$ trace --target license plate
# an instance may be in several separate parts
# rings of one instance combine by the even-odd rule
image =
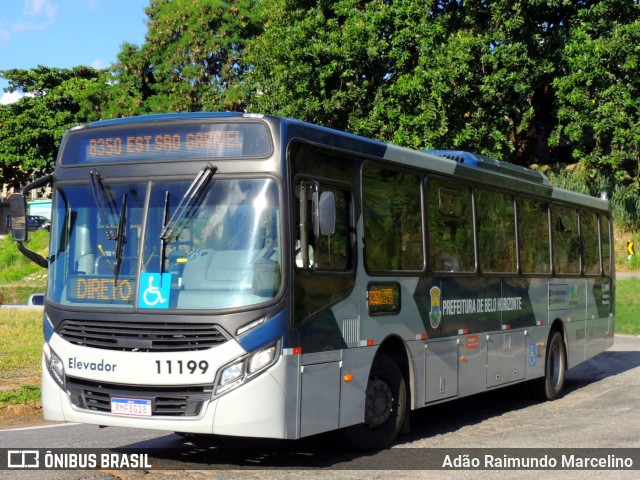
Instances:
[[[119,414],[135,416],[151,416],[152,414],[151,400],[120,398],[111,398],[111,412],[115,414]]]

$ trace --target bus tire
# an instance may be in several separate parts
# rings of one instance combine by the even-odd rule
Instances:
[[[401,429],[405,418],[407,407],[407,394],[404,376],[398,364],[387,354],[379,353],[372,366],[367,385],[364,415],[365,419],[364,423],[346,428],[340,431],[340,441],[347,448],[361,451],[385,448],[391,444]]]
[[[532,394],[535,398],[552,401],[560,397],[564,386],[566,367],[566,348],[561,334],[558,330],[553,330],[550,335],[547,347],[545,362],[545,376],[531,381],[529,385]]]

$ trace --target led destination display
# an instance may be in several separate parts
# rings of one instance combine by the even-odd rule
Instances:
[[[271,154],[272,148],[266,127],[258,123],[172,123],[149,125],[143,127],[129,126],[111,129],[101,129],[95,132],[89,129],[72,132],[64,145],[62,163],[66,165],[77,165],[89,163],[110,163],[136,160],[149,161],[158,161],[164,158],[171,159],[259,157],[263,158]]]

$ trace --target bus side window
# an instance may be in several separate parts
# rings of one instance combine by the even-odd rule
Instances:
[[[366,264],[369,269],[376,271],[421,271],[424,267],[424,257],[420,179],[417,175],[393,170],[367,166],[363,171],[364,225],[366,256]]]
[[[610,221],[608,217],[602,216],[600,218],[600,238],[602,255],[603,271],[604,275],[611,275],[611,244],[612,246],[610,235]]]
[[[480,267],[483,272],[494,272],[515,273],[517,267],[516,254],[515,220],[514,201],[513,196],[493,190],[477,189],[476,194],[476,206],[478,229],[478,254]]]
[[[475,268],[474,235],[471,189],[467,186],[444,180],[429,179],[427,185],[427,205],[428,217],[429,259],[430,270],[438,272],[473,272]]]
[[[583,254],[584,275],[600,275],[601,270],[598,229],[598,215],[594,212],[581,212],[580,217],[580,231]]]
[[[519,253],[521,270],[523,274],[547,274],[551,273],[551,268],[549,242],[549,228],[548,203],[528,198],[519,198],[517,203]]]
[[[552,211],[552,239],[554,268],[556,273],[561,274],[580,274],[580,240],[578,228],[578,213],[576,209],[562,206],[553,206]]]
[[[301,236],[301,218],[300,185],[298,185],[296,193],[297,198],[296,221],[295,264],[297,268],[303,269],[323,271],[343,271],[349,269],[351,265],[351,261],[349,253],[350,211],[350,197],[349,193],[332,185],[320,184],[313,182],[306,182],[309,187],[305,204],[306,214],[306,228],[308,248],[307,255],[308,264],[305,268],[301,249],[304,241]],[[328,234],[313,226],[319,219],[314,220],[314,208],[319,208],[313,204],[319,202],[321,197],[331,197],[322,193],[332,192],[335,209],[335,227],[332,233]],[[313,195],[316,195],[318,200],[314,201]]]

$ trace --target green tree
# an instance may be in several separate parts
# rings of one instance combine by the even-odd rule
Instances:
[[[187,111],[216,110],[242,110],[244,106],[244,89],[241,79],[246,66],[244,59],[245,42],[259,34],[261,23],[255,0],[153,0],[145,11],[148,17],[148,30],[144,44],[139,47],[124,43],[113,70],[119,87],[110,110],[110,116]]]
[[[288,115],[415,148],[464,148],[511,160],[523,164],[551,160],[546,140],[554,126],[552,81],[560,68],[560,51],[567,28],[578,10],[590,2],[567,2],[560,0],[517,1],[439,0],[420,2],[413,0],[345,0],[312,3],[298,0],[274,0],[266,13],[264,33],[251,43],[249,76],[254,90],[249,105],[252,110]]]
[[[395,29],[396,17],[401,17],[401,6],[412,2],[389,2],[382,0],[368,2],[348,0],[309,2],[298,0],[262,1],[270,7],[265,9],[265,31],[250,44],[248,60],[252,68],[247,73],[252,90],[248,105],[251,111],[284,115],[358,133],[357,121],[367,117],[380,86],[386,82],[391,68],[389,53],[389,33]]]
[[[77,67],[70,69],[62,69],[40,66],[29,70],[17,69],[1,71],[0,75],[9,81],[8,91],[18,91],[25,94],[20,100],[12,104],[0,106],[0,182],[18,187],[33,179],[53,171],[58,148],[63,135],[69,127],[100,119],[103,114],[103,108],[110,94],[109,77],[106,71],[85,67]]]
[[[640,4],[621,0],[603,0],[594,4],[592,8],[581,10],[562,49],[562,57],[567,69],[553,81],[557,104],[557,125],[550,140],[551,146],[571,152],[569,161],[580,162],[581,169],[575,169],[587,193],[596,194],[603,189],[612,192],[619,225],[634,229],[640,228],[640,200],[638,194],[640,187],[640,57]]]

